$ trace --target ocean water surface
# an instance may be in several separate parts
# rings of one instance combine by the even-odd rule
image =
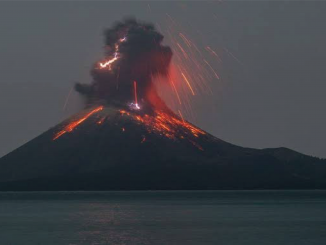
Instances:
[[[145,244],[205,244],[238,245],[326,245],[326,191],[137,191],[115,192],[0,192],[0,244],[11,244],[15,245],[26,244]]]

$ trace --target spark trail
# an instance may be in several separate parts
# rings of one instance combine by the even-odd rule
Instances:
[[[135,101],[135,105],[138,106],[137,91],[137,83],[138,82],[134,81],[134,93]]]

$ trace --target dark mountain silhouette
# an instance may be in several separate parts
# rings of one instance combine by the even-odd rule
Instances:
[[[0,159],[0,190],[129,190],[184,189],[309,189],[326,187],[326,161],[313,157],[307,156],[285,148],[266,149],[260,150],[236,146],[216,138],[171,114],[146,115],[140,110],[134,110],[111,105],[102,108],[94,113],[90,113],[95,107],[87,109],[47,131],[29,142]],[[68,124],[74,126],[69,132]]]

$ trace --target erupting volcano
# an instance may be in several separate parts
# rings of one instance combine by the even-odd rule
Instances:
[[[141,23],[135,20],[127,20],[116,24],[105,32],[105,57],[93,65],[91,73],[93,79],[90,84],[76,84],[75,88],[85,100],[85,109],[0,159],[0,190],[102,190],[125,189],[246,189],[269,188],[326,188],[326,161],[311,157],[283,148],[257,150],[233,145],[216,138],[185,120],[180,110],[175,113],[160,97],[154,79],[163,77],[162,84],[166,80],[177,101],[182,105],[182,99],[177,87],[177,82],[170,73],[172,58],[172,48],[163,45],[163,35],[156,30],[153,25]],[[196,94],[196,85],[188,70],[179,65],[175,65],[186,88],[192,97]],[[181,32],[179,36],[188,48],[196,50],[198,48]],[[205,58],[202,62],[217,80],[219,76]],[[182,57],[189,61],[190,56],[181,45],[176,43]],[[215,51],[207,47],[209,52],[217,56]],[[204,75],[196,74],[197,79],[203,79]],[[198,62],[194,61],[195,66],[199,67]]]
[[[155,30],[153,26],[148,24],[141,24],[134,20],[128,20],[124,22],[116,24],[113,28],[105,32],[106,49],[107,51],[105,59],[95,64],[91,72],[93,79],[92,84],[76,84],[75,88],[79,92],[86,98],[87,107],[92,107],[92,109],[84,115],[70,122],[61,130],[54,135],[53,140],[56,140],[65,134],[73,131],[78,125],[82,123],[90,116],[103,110],[104,106],[116,106],[123,109],[116,110],[122,115],[128,116],[138,124],[142,124],[146,129],[148,133],[155,133],[166,137],[172,140],[186,139],[199,149],[203,151],[203,148],[191,138],[197,138],[201,135],[205,135],[206,133],[187,122],[172,112],[158,95],[153,80],[156,76],[160,76],[167,77],[169,73],[169,67],[172,56],[172,52],[170,48],[161,44],[163,40],[163,36]],[[195,94],[183,72],[182,74],[192,93]],[[105,123],[106,116],[101,116],[101,119],[96,123],[100,124]]]

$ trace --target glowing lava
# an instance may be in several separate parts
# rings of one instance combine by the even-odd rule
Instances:
[[[91,111],[83,117],[77,120],[70,123],[63,128],[65,129],[63,129],[57,133],[55,135],[53,139],[54,140],[58,139],[59,137],[68,132],[70,132],[74,130],[78,125],[82,123],[88,118],[95,113],[96,113],[102,110],[103,108],[103,106],[99,106]]]
[[[135,120],[143,124],[146,128],[149,133],[153,133],[154,132],[164,136],[170,139],[185,138],[189,136],[199,137],[199,135],[205,135],[206,133],[198,128],[183,120],[171,115],[161,111],[155,111],[154,116],[146,114],[142,116],[140,115],[134,115],[124,110],[120,110],[120,115],[126,115],[131,117]]]

